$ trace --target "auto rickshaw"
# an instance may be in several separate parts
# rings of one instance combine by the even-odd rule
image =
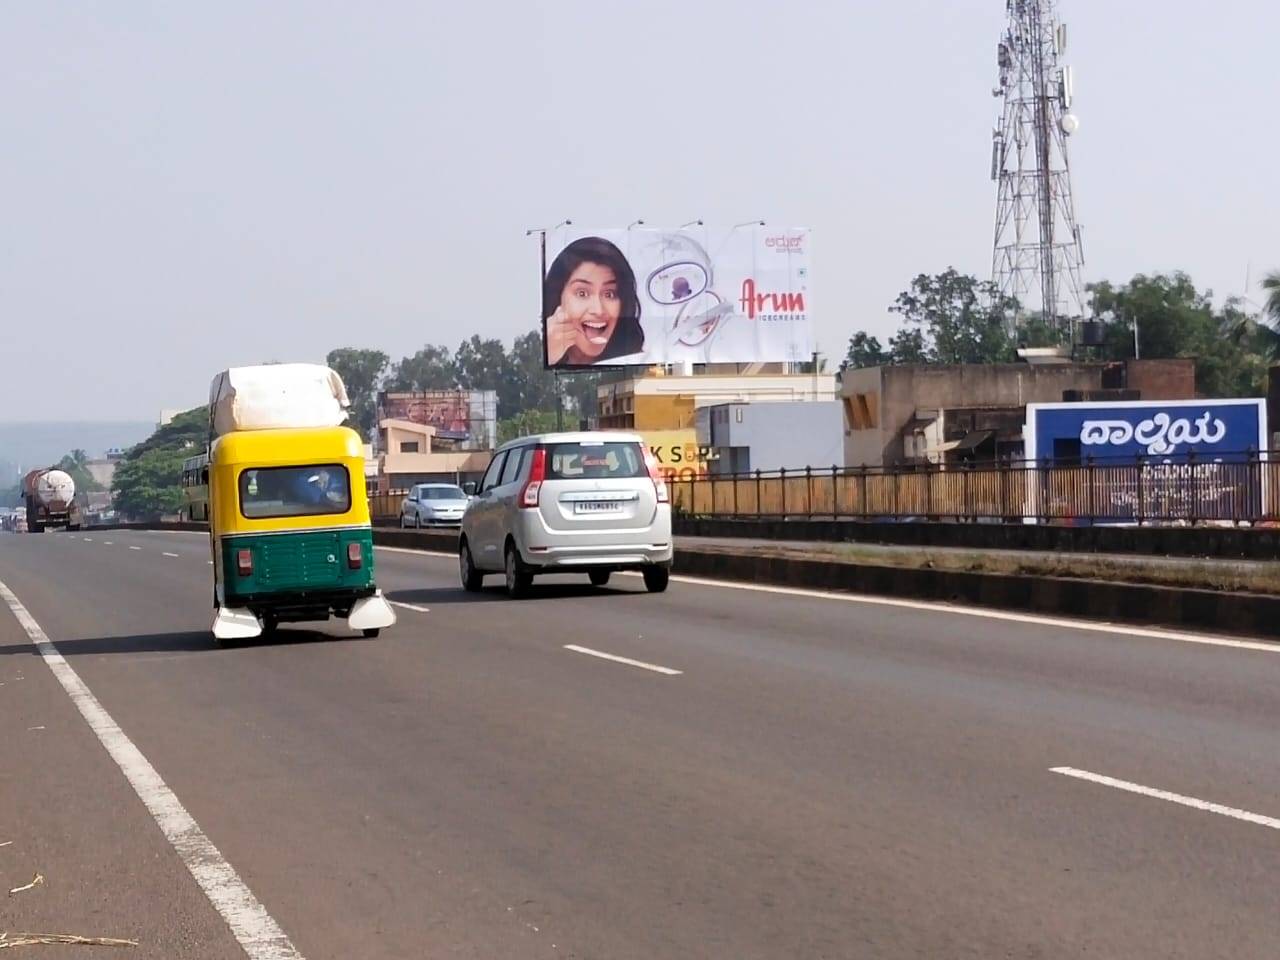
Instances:
[[[331,616],[346,618],[348,626],[370,638],[397,621],[394,612],[376,585],[371,524],[365,487],[363,447],[358,434],[346,427],[235,431],[214,439],[209,451],[210,536],[214,573],[215,637],[218,641],[253,638],[273,631],[282,622],[326,621]]]

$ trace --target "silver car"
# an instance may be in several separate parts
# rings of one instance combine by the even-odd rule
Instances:
[[[464,517],[458,546],[462,585],[469,591],[479,591],[486,573],[504,573],[508,593],[515,598],[527,594],[535,574],[585,572],[595,586],[605,585],[614,571],[639,570],[649,591],[660,592],[667,588],[673,553],[669,494],[638,434],[617,432],[586,432],[543,435],[510,442],[497,451]]]
[[[402,529],[407,527],[460,526],[470,498],[461,488],[453,484],[435,483],[425,483],[414,486],[402,502],[400,514],[400,525]]]

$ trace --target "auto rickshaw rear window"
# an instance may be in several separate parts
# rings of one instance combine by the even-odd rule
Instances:
[[[338,464],[244,469],[239,476],[239,491],[240,511],[247,519],[256,519],[343,514],[351,509],[351,486],[347,468]]]

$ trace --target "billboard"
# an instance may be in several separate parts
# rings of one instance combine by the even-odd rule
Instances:
[[[710,463],[717,455],[711,448],[698,445],[696,433],[693,429],[675,430],[643,431],[642,439],[653,457],[662,480],[670,482],[684,480],[704,479],[710,475]]]
[[[1156,458],[1169,462],[1181,460],[1192,454],[1199,460],[1245,460],[1249,451],[1258,452],[1267,450],[1265,401],[1260,399],[1226,400],[1146,401],[1102,403],[1056,403],[1028,405],[1024,435],[1026,459],[1039,461],[1130,458]]]
[[[573,226],[547,234],[547,266],[543,284],[542,313],[546,366],[561,369],[653,364],[795,362],[811,361],[813,352],[810,230],[806,228],[771,228],[754,224],[727,228],[660,229],[654,228],[582,230]]]
[[[1141,517],[1221,519],[1258,515],[1267,499],[1267,472],[1250,465],[1267,456],[1267,417],[1263,399],[1028,404],[1024,435],[1026,459],[1046,469],[1027,471],[1027,521],[1041,515],[1064,517],[1083,508],[1099,523],[1125,523]]]
[[[438,438],[472,445],[479,449],[491,449],[496,443],[496,391],[451,390],[391,391],[379,393],[377,400],[377,421],[389,419],[401,420],[434,427]]]

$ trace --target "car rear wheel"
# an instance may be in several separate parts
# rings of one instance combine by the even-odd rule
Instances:
[[[643,571],[643,578],[647,590],[652,593],[662,593],[668,588],[670,573],[669,568],[662,566],[646,567]]]
[[[589,572],[589,579],[592,585],[598,587],[602,587],[608,584],[611,576],[611,571],[607,570],[594,570]]]
[[[528,595],[532,582],[532,575],[525,567],[514,544],[508,544],[505,559],[505,577],[507,594],[513,599],[523,599]]]
[[[459,556],[460,577],[463,588],[469,592],[478,592],[483,586],[483,576],[475,566],[468,543],[464,539],[460,545]]]

